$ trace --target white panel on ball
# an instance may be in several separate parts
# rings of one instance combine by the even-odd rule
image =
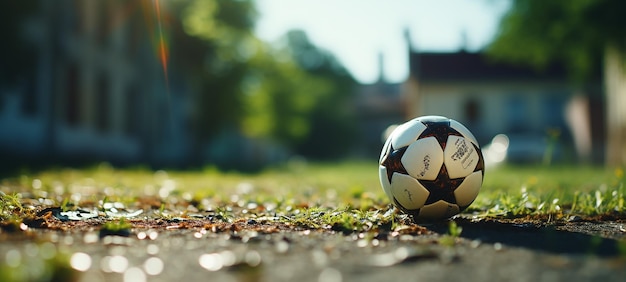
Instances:
[[[434,219],[447,218],[457,214],[460,212],[459,208],[456,204],[451,204],[442,200],[441,200],[432,204],[426,205],[420,209],[418,217],[426,219]]]
[[[456,121],[451,119],[450,122],[450,127],[454,129],[473,142],[476,146],[480,146],[479,145],[476,138],[474,136],[465,126],[460,123]]]
[[[478,171],[471,174],[465,178],[461,185],[456,188],[454,192],[455,197],[458,205],[462,207],[468,206],[474,201],[477,196],[482,185],[483,177],[482,171]]]
[[[464,177],[473,172],[479,162],[480,156],[470,141],[460,136],[449,136],[446,145],[444,153],[446,167],[450,178],[453,179]]]
[[[449,118],[442,116],[434,115],[430,115],[428,116],[424,116],[416,118],[415,120],[424,121],[440,122],[444,122],[450,120]]]
[[[424,204],[429,194],[428,190],[421,185],[416,179],[408,175],[403,174],[399,173],[394,173],[392,177],[391,186],[391,192],[396,200],[405,208],[410,210],[417,209],[421,208]]]
[[[391,199],[393,198],[393,195],[391,193],[391,185],[388,179],[386,167],[382,166],[379,166],[379,177],[381,185],[386,195]]]
[[[419,136],[426,128],[424,124],[414,119],[397,127],[393,132],[390,137],[392,143],[393,149],[398,149],[407,146],[416,140]]]
[[[435,180],[437,177],[444,160],[444,155],[441,146],[435,137],[426,137],[418,140],[410,144],[401,159],[402,162],[409,175],[421,180]]]
[[[379,164],[382,164],[384,158],[388,153],[391,141],[390,142],[391,138],[387,138],[387,139],[384,145],[379,158]]]

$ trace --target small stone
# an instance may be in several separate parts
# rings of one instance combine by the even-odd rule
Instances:
[[[501,251],[503,249],[503,245],[500,243],[498,242],[493,245],[495,251]]]
[[[573,215],[569,217],[567,221],[570,222],[581,222],[582,220],[581,216]]]

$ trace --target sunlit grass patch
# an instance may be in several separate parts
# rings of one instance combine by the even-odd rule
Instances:
[[[623,171],[598,167],[538,166],[509,166],[487,169],[482,189],[476,201],[458,217],[447,222],[416,224],[392,205],[380,186],[377,163],[373,162],[353,162],[336,163],[298,163],[275,167],[256,173],[221,171],[213,167],[191,171],[150,170],[145,168],[117,169],[105,164],[87,169],[55,169],[3,179],[0,183],[0,239],[17,240],[32,247],[37,243],[42,252],[55,245],[55,252],[48,257],[30,258],[30,249],[18,248],[6,243],[0,245],[7,254],[0,258],[0,281],[16,281],[71,277],[91,268],[90,251],[71,252],[40,238],[42,234],[85,234],[82,241],[106,245],[148,239],[155,245],[160,232],[180,239],[187,235],[197,239],[211,236],[211,240],[266,240],[282,251],[287,241],[297,238],[331,238],[332,243],[355,241],[351,246],[370,247],[410,242],[419,245],[396,262],[415,256],[439,257],[444,261],[452,261],[458,253],[454,249],[466,247],[473,232],[487,226],[512,226],[516,228],[531,228],[526,226],[546,226],[538,235],[555,230],[556,226],[577,225],[576,221],[622,220],[626,218]],[[621,255],[625,253],[622,239],[615,245]],[[39,274],[29,272],[33,265],[42,267]],[[373,257],[377,265],[389,265],[389,260],[382,263]],[[624,232],[620,222],[615,233]],[[502,248],[502,244],[496,242],[494,249]],[[438,255],[436,248],[447,250]],[[596,224],[618,224],[613,221]],[[407,246],[398,248],[407,252]]]
[[[596,167],[553,166],[549,167],[518,167],[513,166],[495,169],[492,173],[487,172],[482,190],[472,208],[483,211],[485,216],[500,216],[504,215],[516,217],[528,215],[554,215],[558,216],[577,215],[587,216],[608,215],[624,216],[625,210],[624,182],[622,169],[613,170]]]
[[[210,211],[224,220],[234,221],[239,217],[249,217],[254,213],[282,215],[298,224],[312,228],[331,226],[338,230],[360,230],[367,227],[362,222],[378,222],[384,225],[394,219],[371,219],[372,215],[381,217],[389,208],[389,201],[380,187],[376,162],[354,162],[312,163],[301,162],[270,168],[258,173],[243,173],[232,171],[221,171],[213,167],[192,171],[152,171],[144,168],[116,169],[106,164],[84,169],[56,169],[30,175],[22,175],[3,180],[1,188],[0,216],[5,220],[17,214],[25,206],[49,206],[61,207],[63,211],[79,208],[91,208],[107,214],[119,209],[141,210],[168,219],[187,216],[197,212]],[[555,166],[506,166],[487,170],[479,197],[464,214],[485,217],[519,217],[531,215],[549,215],[559,217],[575,215],[586,216],[609,215],[621,217],[626,212],[624,190],[624,175],[621,169],[612,170],[599,167]]]
[[[12,217],[15,212],[21,212],[23,208],[19,198],[19,195],[15,193],[11,194],[7,194],[1,191],[0,192],[0,219],[4,219]]]

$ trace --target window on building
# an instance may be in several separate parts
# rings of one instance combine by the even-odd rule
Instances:
[[[507,100],[505,108],[506,108],[505,114],[509,131],[514,132],[519,132],[527,130],[527,123],[528,106],[527,102],[522,95],[518,94],[514,94]]]
[[[96,112],[96,125],[97,129],[101,132],[108,132],[110,125],[110,106],[109,81],[105,75],[102,75],[98,78],[98,82],[96,88],[96,104],[94,108]]]
[[[32,75],[30,78],[23,81],[22,94],[22,113],[26,115],[31,116],[35,115],[37,111],[37,97],[35,75]]]
[[[139,17],[129,18],[129,26],[128,28],[129,30],[127,34],[131,35],[126,37],[126,38],[129,42],[129,52],[132,56],[137,55],[138,49],[139,49],[140,41],[143,37],[142,38],[143,30],[141,24],[143,22],[141,22]]]
[[[95,2],[98,10],[97,14],[96,29],[96,42],[102,46],[106,45],[111,32],[110,27],[111,22],[110,3],[106,1],[100,2]]]
[[[66,101],[65,112],[65,120],[68,125],[73,126],[79,124],[80,112],[80,106],[79,83],[79,73],[76,64],[71,64],[68,68],[66,75],[66,90],[67,96],[65,100]]]
[[[479,104],[477,100],[473,98],[469,98],[465,103],[464,106],[465,118],[468,123],[475,123],[479,121],[480,117],[480,108]]]
[[[134,84],[128,88],[125,96],[126,102],[125,104],[126,108],[124,112],[126,118],[124,122],[125,130],[126,135],[135,137],[139,135],[141,115],[140,102],[140,93],[138,92],[136,84]]]
[[[542,103],[542,116],[543,120],[542,122],[546,128],[559,129],[565,129],[566,123],[564,117],[564,112],[565,104],[566,100],[560,95],[556,96],[556,95],[545,94]]]

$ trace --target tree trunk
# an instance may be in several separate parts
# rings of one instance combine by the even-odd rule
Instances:
[[[625,57],[623,51],[614,46],[608,46],[605,51],[604,72],[606,100],[606,120],[607,124],[606,143],[606,155],[605,162],[607,166],[622,166],[626,164],[626,80]]]

